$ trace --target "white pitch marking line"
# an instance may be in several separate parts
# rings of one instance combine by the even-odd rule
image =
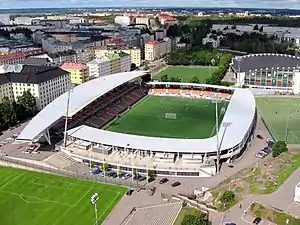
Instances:
[[[0,187],[0,191],[2,189],[15,180],[21,176],[23,174],[18,174],[18,175],[14,177],[14,178],[10,180]]]
[[[256,202],[252,202],[252,203],[250,203],[248,207],[247,206],[246,211],[245,209],[241,215],[241,219],[245,222],[249,224],[250,224],[252,223],[244,219],[245,214],[246,214],[253,203],[255,203]]]
[[[92,186],[91,188],[89,188],[87,192],[74,204],[74,207],[78,205],[81,200],[92,190]]]
[[[28,198],[34,199],[46,202],[48,202],[52,203],[66,206],[71,207],[75,207],[72,205],[60,202],[50,200],[46,199],[39,198],[37,197],[29,196],[25,195],[12,192],[0,190],[0,192],[9,194],[18,196],[22,199],[23,197]]]
[[[118,193],[110,203],[105,209],[99,217],[97,221],[98,222],[110,207],[115,201],[118,197],[120,194],[120,192],[118,192]]]

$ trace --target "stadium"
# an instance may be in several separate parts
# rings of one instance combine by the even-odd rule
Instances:
[[[235,75],[235,80],[236,78],[238,86],[247,86],[253,89],[263,89],[276,92],[282,92],[296,94],[300,94],[300,74],[299,70],[300,66],[300,58],[295,56],[279,54],[269,53],[264,53],[260,54],[252,54],[233,58],[230,66]]]
[[[135,72],[120,73],[95,79],[78,86],[54,100],[36,115],[18,136],[17,141],[36,142],[42,142],[46,141],[50,144],[52,140],[65,136],[65,140],[56,145],[59,150],[63,151],[76,160],[85,163],[93,162],[99,165],[108,164],[111,169],[145,174],[150,170],[154,170],[158,176],[209,177],[215,174],[218,152],[221,161],[232,160],[241,155],[247,148],[253,136],[256,120],[256,106],[254,97],[251,90],[202,84],[162,82],[151,82],[151,76],[144,71],[133,71]]]

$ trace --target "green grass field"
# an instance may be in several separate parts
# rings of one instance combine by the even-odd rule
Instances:
[[[95,221],[94,207],[89,200],[96,191],[99,195],[99,199],[97,204],[98,208],[99,225],[103,223],[102,222],[112,209],[118,202],[124,194],[126,189],[118,186],[114,186],[90,182],[46,174],[8,168],[0,167],[0,225],[78,225],[89,224],[93,225]]]
[[[214,71],[216,67],[197,67],[177,66],[168,66],[168,67],[160,72],[154,76],[154,79],[156,79],[160,80],[161,76],[167,74],[170,79],[173,75],[173,77],[180,78],[181,80],[181,82],[190,82],[191,79],[195,76],[197,76],[201,84],[202,83],[206,83],[206,79],[210,77],[210,76]]]
[[[273,136],[278,140],[285,140],[287,137],[287,142],[290,144],[300,144],[300,99],[292,98],[271,98],[257,97],[256,100],[260,114],[261,114]]]
[[[212,137],[215,133],[215,105],[208,100],[196,99],[191,99],[176,97],[147,96],[145,99],[124,115],[110,124],[107,129],[111,131],[130,134],[157,137],[182,138],[198,139]],[[176,113],[176,119],[165,118],[165,113]],[[223,102],[219,104],[219,111],[223,107],[227,107],[227,102]],[[220,117],[219,121],[221,122],[224,114],[220,113]]]

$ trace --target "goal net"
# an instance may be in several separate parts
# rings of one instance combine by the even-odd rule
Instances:
[[[177,119],[177,114],[175,113],[165,113],[165,118],[168,119]]]

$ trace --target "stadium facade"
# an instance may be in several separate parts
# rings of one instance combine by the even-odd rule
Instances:
[[[280,92],[284,92],[288,93],[299,94],[300,92],[300,74],[299,70],[300,66],[300,58],[296,56],[287,55],[270,53],[263,53],[259,54],[252,54],[233,58],[230,65],[233,72],[234,72],[237,83],[237,85],[242,86],[247,86],[251,88],[273,90]]]
[[[141,82],[146,73],[141,71],[121,73],[95,79],[74,88],[71,93],[66,93],[55,100],[36,115],[19,135],[16,141],[36,142],[45,139],[50,143],[52,135],[56,136],[63,134],[66,114],[66,107],[69,95],[67,142],[56,146],[76,160],[85,163],[93,162],[100,165],[106,163],[114,170],[131,171],[135,170],[139,173],[145,173],[149,170],[154,170],[158,176],[177,176],[210,177],[216,172],[216,163],[218,152],[222,161],[232,160],[242,154],[247,148],[252,138],[256,122],[256,108],[254,96],[249,90],[244,89],[198,84],[182,83]],[[117,118],[147,95],[174,96],[189,98],[207,99],[215,101],[217,97],[229,102],[217,135],[204,139],[185,139],[150,137],[113,132],[101,129],[111,121]]]

